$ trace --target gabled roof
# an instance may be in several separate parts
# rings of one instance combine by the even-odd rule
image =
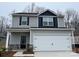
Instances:
[[[40,15],[48,11],[55,15],[57,15],[54,11],[47,9],[45,10],[44,11],[39,13],[38,15]]]
[[[32,12],[34,13],[22,12],[14,13],[11,15],[16,16],[23,16],[21,15],[26,16],[38,16],[48,11],[49,12],[53,15],[58,17],[63,18],[65,16],[61,15],[57,15],[54,11],[47,9],[39,13]]]

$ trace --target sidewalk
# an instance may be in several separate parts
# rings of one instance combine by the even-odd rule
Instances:
[[[79,57],[79,54],[78,53],[70,52],[35,52],[34,56],[39,57]]]
[[[34,54],[23,54],[22,50],[21,52],[17,52],[12,56],[17,57],[34,57]]]
[[[70,52],[36,52],[33,54],[23,54],[23,51],[20,52],[20,51],[16,53],[12,56],[17,57],[79,57],[79,54],[78,53]]]

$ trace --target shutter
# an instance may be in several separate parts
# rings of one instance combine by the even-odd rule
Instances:
[[[57,28],[58,26],[58,24],[57,17],[53,17],[54,24],[54,28]]]
[[[27,25],[29,25],[29,17],[27,17]]]
[[[21,25],[22,16],[20,16],[19,25]]]
[[[39,17],[39,22],[38,23],[39,27],[42,27],[43,22],[43,18],[41,17]]]

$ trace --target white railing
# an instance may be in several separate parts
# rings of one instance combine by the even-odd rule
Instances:
[[[12,50],[21,49],[20,46],[20,44],[9,44],[9,49]]]
[[[18,50],[22,49],[20,44],[9,44],[8,46],[10,47],[7,49],[12,50]],[[28,45],[24,44],[21,44],[23,45],[27,45],[25,46],[27,47],[23,49],[32,48],[33,48],[33,45],[31,44],[26,44]]]

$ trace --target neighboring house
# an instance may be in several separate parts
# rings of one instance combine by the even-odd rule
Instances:
[[[6,44],[6,48],[11,48],[13,50],[27,49],[27,44],[29,44],[33,46],[33,51],[72,51],[72,44],[74,44],[74,35],[73,33],[74,29],[72,28],[66,28],[65,25],[64,20],[64,16],[58,16],[54,11],[48,10],[43,11],[45,12],[37,13],[21,13],[23,12],[19,13],[13,13],[12,16],[12,27],[7,29],[7,37]]]

